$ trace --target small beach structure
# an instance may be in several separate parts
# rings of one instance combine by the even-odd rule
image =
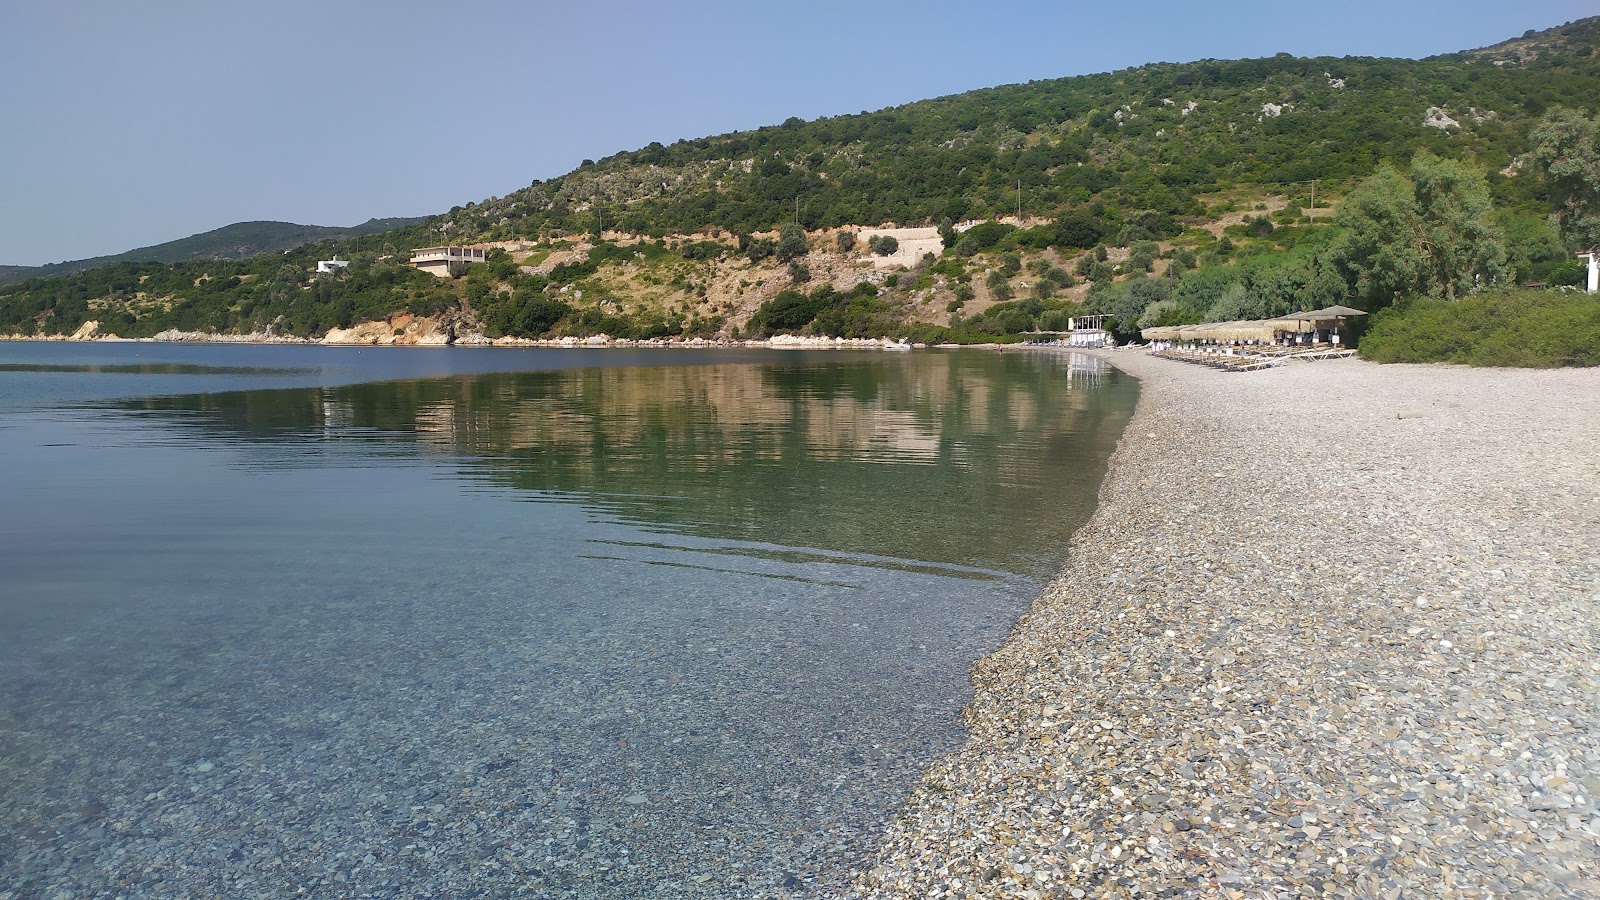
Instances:
[[[413,251],[410,263],[417,268],[443,278],[451,277],[451,263],[469,264],[486,262],[487,250],[477,247],[447,245],[419,248]]]
[[[1351,317],[1368,315],[1363,311],[1340,305],[1335,305],[1319,310],[1291,313],[1270,321],[1275,322],[1294,323],[1294,330],[1297,335],[1312,334],[1314,344],[1319,331],[1329,331],[1328,342],[1334,344],[1341,344],[1341,339],[1337,330]],[[1297,338],[1297,343],[1305,343],[1303,339]]]
[[[1090,348],[1115,346],[1115,342],[1106,325],[1111,316],[1102,314],[1069,317],[1069,330],[1066,337],[1068,346]]]
[[[1047,343],[1051,345],[1087,349],[1115,347],[1116,343],[1112,334],[1105,326],[1111,315],[1089,315],[1068,318],[1068,331],[1051,331],[1039,330],[1024,332],[1030,343]]]

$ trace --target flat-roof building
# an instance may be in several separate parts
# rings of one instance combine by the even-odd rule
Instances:
[[[419,248],[412,252],[411,265],[440,277],[451,277],[450,268],[452,263],[486,263],[487,250],[473,247],[448,245],[442,246]]]

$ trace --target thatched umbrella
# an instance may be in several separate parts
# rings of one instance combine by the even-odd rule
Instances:
[[[1339,343],[1338,334],[1339,327],[1344,324],[1345,320],[1352,316],[1366,316],[1366,312],[1338,304],[1311,313],[1319,318],[1315,321],[1333,321],[1332,332],[1334,343]]]
[[[1213,335],[1219,339],[1235,342],[1254,342],[1271,343],[1275,340],[1276,330],[1269,322],[1260,320],[1240,320],[1213,325]]]

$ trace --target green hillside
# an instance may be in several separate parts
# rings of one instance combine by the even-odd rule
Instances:
[[[1059,324],[1078,310],[1110,312],[1124,334],[1144,325],[1250,317],[1339,300],[1375,311],[1416,296],[1452,297],[1495,284],[1572,281],[1571,250],[1580,237],[1549,224],[1555,207],[1590,202],[1558,178],[1549,152],[1533,152],[1541,124],[1556,110],[1592,116],[1600,106],[1599,16],[1478,50],[1420,60],[1325,57],[1157,63],[1117,72],[996,87],[882,110],[642,148],[585,164],[566,175],[390,231],[319,242],[271,256],[114,265],[0,288],[0,332],[65,335],[90,318],[126,337],[172,328],[250,331],[264,327],[307,336],[400,312],[448,315],[493,337],[604,333],[632,337],[799,332],[869,336],[892,333],[927,339],[997,339]],[[885,275],[833,228],[889,224],[929,226],[1018,215],[1024,228],[993,222],[950,238],[935,260],[907,259],[908,271]],[[408,249],[444,242],[511,241],[511,250],[455,279],[434,279],[404,265]],[[336,276],[311,277],[312,266],[336,247],[354,263]],[[1585,121],[1568,116],[1552,146],[1582,145]],[[771,233],[797,217],[809,234]]]
[[[802,198],[800,219],[807,228],[883,222],[932,222],[1014,214],[1021,180],[1023,215],[1047,215],[1098,200],[1125,210],[1152,210],[1171,215],[1200,214],[1194,196],[1230,187],[1342,181],[1370,173],[1382,161],[1406,162],[1421,149],[1498,170],[1524,151],[1529,127],[1552,105],[1593,109],[1600,84],[1600,18],[1488,49],[1422,60],[1293,57],[1148,65],[1124,71],[986,89],[873,112],[782,125],[622,153],[543,184],[450,213],[449,233],[512,236],[592,228],[599,213],[624,231],[661,234],[716,227],[749,231],[772,228],[794,216],[794,198]],[[1425,126],[1429,109],[1440,109],[1456,126]]]
[[[265,252],[279,252],[319,241],[337,240],[355,236],[381,233],[423,221],[419,218],[375,218],[354,227],[319,226],[270,221],[241,222],[177,240],[112,255],[33,267],[19,266],[0,266],[0,284],[16,282],[31,278],[73,273],[121,262],[151,262],[172,263],[209,259],[240,259]]]

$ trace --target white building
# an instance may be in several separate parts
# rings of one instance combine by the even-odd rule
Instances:
[[[345,260],[340,260],[336,254],[332,260],[318,261],[316,268],[316,273],[320,274],[336,272],[335,271],[349,266],[349,261]]]
[[[1587,258],[1587,272],[1586,291],[1591,294],[1600,291],[1600,250],[1591,250],[1576,254],[1581,258]]]
[[[450,277],[449,269],[452,263],[486,263],[487,250],[481,248],[449,245],[432,247],[418,248],[412,252],[411,265],[440,277]]]
[[[1105,325],[1110,316],[1106,315],[1090,315],[1069,318],[1068,345],[1074,347],[1092,348],[1111,347],[1115,346],[1115,341]]]

